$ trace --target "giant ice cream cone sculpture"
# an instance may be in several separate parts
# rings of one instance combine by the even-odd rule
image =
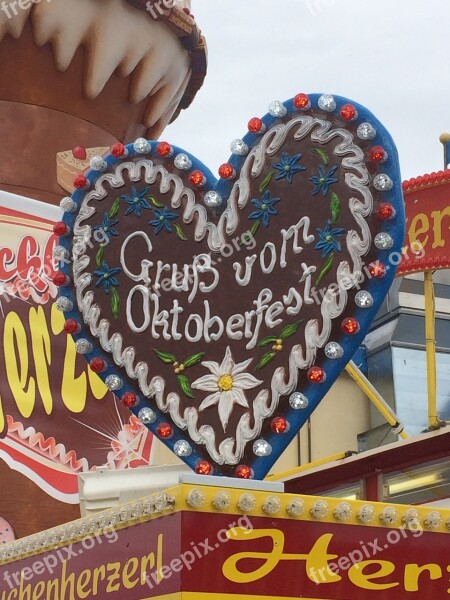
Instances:
[[[161,5],[132,0],[53,0],[49,2],[34,3],[24,10],[16,3],[3,2],[0,12],[0,128],[4,142],[0,149],[0,188],[52,203],[58,202],[62,191],[57,183],[55,155],[78,145],[82,147],[109,146],[118,141],[128,141],[141,135],[156,139],[177,111],[189,104],[203,80],[206,66],[204,45],[193,17],[177,3],[167,10],[166,2]],[[75,170],[85,166],[73,157]]]

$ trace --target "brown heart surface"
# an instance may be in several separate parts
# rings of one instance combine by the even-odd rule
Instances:
[[[404,231],[401,184],[396,149],[388,133],[367,109],[338,97],[300,94],[290,102],[273,102],[267,116],[249,121],[249,134],[232,144],[233,157],[220,168],[217,182],[207,168],[187,153],[168,144],[138,140],[126,148],[115,148],[111,155],[91,161],[92,170],[83,187],[61,205],[66,209],[58,258],[64,263],[56,279],[61,288],[60,308],[67,312],[66,330],[75,336],[78,348],[114,392],[161,439],[199,473],[262,478],[323,397],[360,344],[396,273],[390,257],[401,249]]]

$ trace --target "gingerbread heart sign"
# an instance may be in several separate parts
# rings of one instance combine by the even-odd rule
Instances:
[[[61,239],[55,255],[62,265],[54,280],[61,290],[58,307],[66,312],[66,332],[74,336],[77,347],[110,388],[152,432],[198,473],[263,478],[324,396],[360,344],[395,275],[389,253],[400,251],[404,238],[403,200],[397,154],[391,137],[368,110],[339,96],[300,94],[288,102],[273,102],[266,117],[251,119],[245,138],[232,142],[232,158],[219,169],[219,181],[193,156],[164,142],[150,142],[140,139],[126,147],[118,143],[107,157],[94,157],[88,177],[78,177],[73,197],[63,199],[64,220],[55,227]]]

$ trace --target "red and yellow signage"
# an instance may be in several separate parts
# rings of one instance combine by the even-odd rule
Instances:
[[[64,317],[53,302],[58,292],[51,279],[55,269],[53,251],[56,241],[52,225],[61,217],[59,208],[0,191],[0,374],[0,457],[11,467],[26,475],[49,494],[63,502],[78,503],[78,473],[106,464],[113,468],[124,468],[150,464],[151,456],[151,436],[147,429],[119,403],[77,353],[72,338],[63,333]]]
[[[416,508],[324,498],[302,497],[285,494],[182,484],[167,491],[67,525],[66,543],[59,542],[61,527],[20,541],[0,552],[0,570],[1,600],[23,600],[27,598],[53,600],[75,600],[95,598],[134,600],[155,598],[197,600],[249,599],[268,600],[299,598],[315,600],[443,600],[450,596],[450,556],[448,552],[450,537],[450,511],[433,508]],[[14,559],[5,555],[9,551],[20,555]],[[40,551],[32,549],[44,543],[48,545]]]
[[[398,272],[399,276],[418,271],[431,270],[450,267],[450,170],[438,174],[428,175],[404,182],[405,207],[407,220],[406,231],[405,250],[402,261],[399,266]]]

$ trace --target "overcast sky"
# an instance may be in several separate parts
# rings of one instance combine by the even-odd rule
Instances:
[[[192,152],[217,174],[217,167],[229,158],[231,140],[244,135],[249,118],[266,114],[271,100],[286,100],[301,92],[312,93],[325,92],[345,96],[366,106],[381,120],[393,136],[399,150],[403,179],[443,169],[443,152],[438,135],[450,129],[450,2],[446,0],[264,0],[192,0],[193,12],[207,39],[209,51],[209,70],[204,86],[193,103],[163,135],[167,140]]]

